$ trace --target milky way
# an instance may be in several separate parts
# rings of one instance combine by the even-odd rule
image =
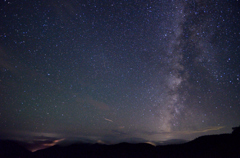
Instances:
[[[197,1],[151,1],[147,2],[127,1],[98,2],[82,1],[62,1],[41,2],[7,1],[1,2],[1,15],[0,49],[0,90],[1,98],[0,115],[1,137],[12,139],[38,140],[47,137],[51,140],[80,140],[90,142],[101,142],[114,143],[124,141],[142,142],[146,141],[159,142],[171,139],[185,139],[189,140],[201,135],[230,132],[232,126],[237,126],[240,120],[239,93],[240,58],[239,54],[240,24],[238,2]]]

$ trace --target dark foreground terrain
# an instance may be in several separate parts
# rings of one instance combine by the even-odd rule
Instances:
[[[122,157],[127,158],[134,157],[143,158],[147,157],[151,158],[158,157],[204,157],[218,157],[230,158],[228,157],[240,158],[240,135],[223,134],[219,135],[203,136],[198,138],[192,141],[182,144],[178,145],[154,146],[145,143],[137,144],[122,143],[114,145],[87,144],[76,144],[68,146],[63,147],[58,145],[45,149],[34,152],[29,151],[17,143],[12,141],[8,141],[4,140],[0,141],[0,158],[82,158],[86,157],[89,158],[94,157],[99,158]]]

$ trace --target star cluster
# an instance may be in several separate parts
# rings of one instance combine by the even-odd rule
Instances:
[[[0,47],[0,123],[2,136],[16,139],[42,136],[63,139],[99,140],[106,142],[135,141],[163,141],[171,139],[191,139],[203,134],[230,132],[232,126],[239,126],[240,114],[240,98],[239,94],[240,76],[240,40],[240,14],[237,1],[226,2],[212,1],[123,1],[68,1],[62,0],[54,1],[6,1],[1,2]]]

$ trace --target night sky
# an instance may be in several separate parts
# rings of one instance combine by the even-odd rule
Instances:
[[[46,1],[38,0],[2,0],[0,6],[0,137],[15,140],[42,140],[51,139],[57,142],[61,140],[74,140],[111,143],[126,142],[162,142],[174,139],[190,140],[202,135],[226,133],[230,133],[232,127],[240,125],[240,12],[238,0],[223,1],[211,0],[168,0],[150,1],[126,0],[122,1],[66,0],[50,0]]]

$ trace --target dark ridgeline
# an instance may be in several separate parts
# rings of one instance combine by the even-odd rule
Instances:
[[[22,158],[23,157],[30,158],[32,157],[32,153],[28,150],[22,146],[18,143],[14,141],[4,140],[0,140],[0,158],[20,158],[18,157]]]
[[[82,143],[70,145],[65,147],[57,145],[49,148],[37,151],[33,153],[27,150],[21,146],[17,143],[12,141],[0,141],[0,158],[51,158],[55,157],[60,158],[79,158],[77,157],[85,158],[110,158],[114,157],[129,158],[136,157],[140,158],[151,157],[151,158],[166,157],[170,158],[173,157],[193,157],[197,158],[208,157],[216,157],[221,158],[240,157],[240,131],[239,133],[240,126],[238,127],[234,127],[232,134],[211,135],[207,136],[203,136],[198,138],[194,140],[183,144],[173,145],[167,145],[153,146],[149,144],[142,143],[138,144],[122,143],[114,145],[90,144],[86,144]]]
[[[239,137],[240,133],[240,126],[236,127],[231,128],[233,129],[232,134],[237,136],[238,135]]]

